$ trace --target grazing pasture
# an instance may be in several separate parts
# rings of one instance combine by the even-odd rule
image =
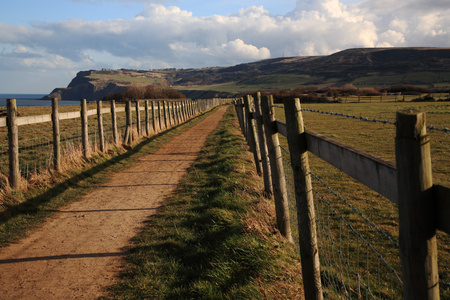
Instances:
[[[310,153],[309,156],[315,213],[322,286],[326,295],[333,299],[353,297],[399,299],[403,294],[403,283],[399,244],[399,212],[397,204],[375,192],[321,159]],[[449,158],[449,150],[450,104],[445,102],[424,103],[420,102],[389,102],[385,103],[358,103],[302,104],[304,126],[307,132],[315,132],[337,141],[379,157],[383,160],[395,162],[396,112],[400,110],[415,109],[426,113],[426,122],[431,143],[431,157],[434,184],[448,187],[450,179]],[[293,177],[289,147],[282,124],[277,122],[279,137],[289,205],[291,229],[295,240],[298,235],[296,202],[294,188],[297,183]],[[447,233],[437,231],[438,266],[441,298],[445,299],[449,298],[450,266],[450,240]],[[275,104],[274,111],[277,120],[285,122],[285,107]],[[251,126],[247,126],[247,133],[251,130]],[[257,119],[258,115],[252,114]]]

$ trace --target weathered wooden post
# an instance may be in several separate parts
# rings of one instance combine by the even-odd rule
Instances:
[[[158,119],[159,127],[159,131],[162,131],[162,118],[161,103],[162,102],[158,101]]]
[[[175,103],[173,102],[169,102],[169,106],[170,118],[171,119],[170,123],[171,127],[175,126]]]
[[[261,94],[259,92],[254,99],[256,119],[257,131],[259,139],[259,144],[261,156],[262,170],[265,190],[265,195],[268,199],[273,195],[272,186],[272,182],[269,161],[267,146],[266,138],[265,136],[263,122],[261,112],[260,102],[261,98]]]
[[[83,154],[84,158],[89,158],[90,156],[90,151],[89,140],[88,133],[89,135],[88,129],[88,125],[87,106],[86,99],[81,99],[81,113],[82,133],[82,142]]]
[[[124,143],[131,144],[133,140],[132,121],[132,114],[131,101],[127,101],[126,104],[125,108],[126,112],[126,126],[124,138]]]
[[[271,168],[272,184],[275,202],[277,225],[282,235],[286,237],[289,241],[293,242],[290,223],[289,211],[286,184],[281,152],[276,125],[275,111],[273,107],[273,100],[272,96],[267,96],[262,98],[261,105],[263,120],[265,131]]]
[[[137,100],[135,105],[136,111],[136,124],[138,139],[140,138],[142,134],[141,125],[140,108],[140,102],[141,101]]]
[[[97,114],[98,128],[99,138],[100,150],[101,152],[105,152],[106,151],[105,144],[104,130],[103,123],[102,104],[102,101],[98,100],[100,101],[97,101]]]
[[[7,119],[8,133],[9,155],[9,181],[12,188],[19,188],[20,184],[19,154],[19,146],[18,137],[19,139],[18,126],[16,121],[17,115],[17,110],[16,99],[7,99]]]
[[[185,121],[185,101],[183,100],[181,100],[179,104],[179,111],[180,123],[184,123]]]
[[[396,140],[396,156],[399,222],[400,256],[401,256],[404,298],[408,300],[415,299],[439,299],[439,280],[437,258],[436,225],[434,216],[435,204],[433,200],[433,192],[432,169],[430,151],[430,140],[426,130],[426,117],[425,113],[413,110],[397,111]]]
[[[178,126],[181,122],[182,124],[181,110],[181,106],[182,102],[178,102],[177,100],[176,105],[176,114],[177,124]]]
[[[259,147],[255,131],[254,121],[252,112],[251,107],[251,96],[247,95],[244,99],[245,111],[246,117],[247,115],[248,139],[248,143],[253,154],[255,162],[256,170],[258,175],[261,176],[261,156]]]
[[[163,101],[163,107],[164,123],[164,129],[167,129],[168,127],[168,119],[167,106],[167,102],[165,101]]]
[[[155,135],[158,131],[157,126],[156,114],[155,109],[155,105],[154,101],[151,101],[152,116],[152,120],[153,132]]]
[[[112,121],[113,139],[115,144],[118,144],[119,142],[118,133],[117,118],[116,111],[115,100],[111,100],[111,117]]]
[[[61,156],[60,135],[59,119],[58,106],[58,99],[56,98],[52,98],[52,116],[53,138],[53,151],[54,155],[53,160],[54,168],[57,172],[61,170]]]
[[[175,126],[177,123],[177,116],[176,111],[177,107],[176,106],[176,102],[172,102],[172,126]]]
[[[302,268],[302,272],[304,287],[305,299],[323,299],[320,271],[320,265],[316,231],[316,224],[314,203],[311,178],[303,120],[300,103],[300,99],[285,99],[284,105],[288,143],[293,174],[298,221],[299,235],[299,242]]]
[[[149,101],[147,100],[145,100],[145,120],[146,136],[149,136],[150,134],[150,130],[149,113]]]
[[[170,118],[171,119],[170,123],[172,127],[175,125],[175,107],[174,102],[169,102],[169,106]]]

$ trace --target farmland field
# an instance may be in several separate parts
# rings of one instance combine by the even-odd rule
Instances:
[[[335,239],[331,246],[325,244],[321,250],[333,254],[336,260],[341,255],[352,257],[349,261],[356,260],[357,255],[363,257],[363,262],[358,263],[359,267],[364,266],[368,281],[375,281],[392,280],[392,278],[386,279],[381,274],[389,274],[392,268],[401,277],[401,270],[398,248],[393,244],[398,243],[398,210],[396,205],[310,153],[311,172],[325,182],[326,186],[318,180],[313,179],[313,187],[315,191],[316,213],[319,225],[325,223],[333,230],[322,232],[318,229],[319,245],[325,237]],[[378,122],[370,122],[334,115],[304,111],[303,116],[306,130],[316,132],[383,158],[395,162],[395,125]],[[391,102],[389,103],[352,103],[320,104],[302,104],[302,108],[368,118],[394,122],[396,111],[406,109],[415,109],[427,113],[427,125],[432,125],[436,128],[450,128],[450,103],[446,102],[423,103],[405,102]],[[431,152],[434,183],[450,186],[450,134],[436,130],[428,130],[431,140]],[[449,289],[450,275],[450,239],[448,235],[438,231],[439,271],[441,282],[440,287],[442,299],[450,299]],[[337,287],[344,283],[355,287],[356,283],[342,274],[341,266],[332,272],[325,259],[321,256],[323,272],[329,275],[328,284],[334,280]],[[343,219],[351,223],[354,228],[368,243],[367,249],[362,247],[360,238],[356,239],[347,232],[346,226],[342,225]],[[377,254],[370,254],[372,246],[387,262],[389,266],[387,270],[381,270]],[[385,232],[394,242],[390,242],[373,228],[371,224]],[[276,108],[277,119],[284,120],[284,108]],[[371,291],[379,291],[382,296],[386,293],[382,287],[374,286]],[[387,293],[385,297],[396,299],[400,295]],[[280,141],[287,150],[287,140],[281,137]],[[369,223],[361,219],[358,214],[365,216]],[[357,253],[351,252],[351,248],[358,249]],[[285,165],[290,161],[286,156]],[[329,209],[336,210],[332,215]],[[293,213],[290,218],[297,218]],[[342,279],[335,278],[340,274]],[[401,291],[400,286],[394,289]],[[330,189],[339,195],[333,194]]]

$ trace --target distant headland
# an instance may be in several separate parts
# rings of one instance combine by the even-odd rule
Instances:
[[[113,70],[108,69],[84,71],[79,72],[66,88],[57,88],[42,99],[58,98],[62,100],[74,100],[84,98],[91,100],[101,100],[109,94],[120,92],[130,86],[139,86],[153,84],[159,84],[171,86],[191,99],[235,96],[248,91],[278,89],[290,89],[300,86],[311,85],[324,86],[341,86],[347,84],[352,84],[357,87],[380,87],[400,84],[420,86],[430,88],[450,88],[450,48],[420,48],[362,48],[345,50],[326,56],[309,56],[287,57],[270,59],[227,67],[215,67],[192,69],[177,69],[131,70],[127,69]]]

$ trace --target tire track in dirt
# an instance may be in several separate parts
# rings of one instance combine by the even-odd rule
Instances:
[[[60,209],[56,215],[28,237],[0,251],[0,299],[95,299],[104,294],[105,287],[114,284],[126,253],[122,250],[143,226],[143,221],[163,204],[164,199],[171,195],[187,169],[197,157],[199,152],[204,145],[207,137],[217,126],[227,108],[222,106],[215,112],[206,117],[203,121],[164,145],[157,153],[143,157],[133,167],[113,175],[110,181],[87,195],[81,200]]]

